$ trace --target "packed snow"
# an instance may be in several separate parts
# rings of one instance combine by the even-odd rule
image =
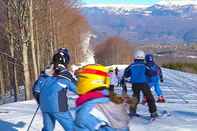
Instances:
[[[150,123],[146,123],[143,119],[139,119],[135,118],[130,120],[129,126],[131,131],[196,131],[197,127],[196,122],[197,124],[197,75],[188,73],[183,73],[183,72],[166,69],[163,69],[164,77],[164,83],[160,84],[164,94],[167,101],[168,102],[161,104],[156,103],[159,111],[166,110],[172,115],[164,118],[160,118]],[[26,131],[29,124],[37,107],[37,103],[33,100],[31,101],[20,102],[1,105],[0,108],[0,131]],[[40,131],[42,127],[42,118],[40,110],[36,116],[29,131]],[[146,115],[149,115],[147,106],[139,104],[138,109],[138,113]],[[74,108],[74,101],[77,96],[73,95],[74,94],[69,94],[70,98],[69,97],[69,102],[71,106],[71,111],[74,115],[73,106]],[[55,131],[61,131],[63,130],[59,124],[57,123]],[[121,88],[116,88],[116,90],[119,94],[121,92]],[[118,66],[119,70],[125,67],[125,65],[121,66]],[[131,95],[131,89],[129,89],[128,94]]]

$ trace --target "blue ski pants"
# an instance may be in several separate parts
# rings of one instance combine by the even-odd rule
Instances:
[[[70,113],[71,112],[58,112],[56,113],[42,113],[43,117],[43,123],[44,127],[43,127],[42,131],[53,131],[55,127],[55,125],[56,119],[64,129],[66,131],[73,131],[74,125],[74,121]]]

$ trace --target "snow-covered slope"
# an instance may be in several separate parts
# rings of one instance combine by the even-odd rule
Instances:
[[[165,82],[161,86],[166,98],[167,103],[163,104],[157,104],[158,110],[167,110],[173,115],[163,119],[159,119],[149,124],[146,124],[142,121],[135,121],[135,119],[131,120],[129,125],[131,131],[196,131],[197,129],[196,122],[197,124],[197,75],[193,74],[176,71],[167,69],[163,69],[164,77]],[[8,104],[0,106],[0,131],[26,131],[34,112],[37,107],[36,103],[33,101],[28,101],[24,102],[21,102]],[[31,131],[40,131],[42,126],[42,119],[41,114],[39,111],[32,125]],[[143,105],[139,105],[138,112],[142,114],[148,115],[147,107]],[[75,96],[71,94],[70,97],[70,104],[72,108]],[[57,131],[64,131],[58,123],[55,129]],[[126,66],[119,66],[120,69]],[[118,93],[121,89],[117,89]]]

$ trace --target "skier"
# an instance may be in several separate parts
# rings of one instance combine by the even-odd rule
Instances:
[[[123,77],[123,81],[125,77],[126,78],[130,77],[130,83],[132,84],[133,96],[137,98],[138,102],[135,107],[136,108],[130,108],[130,115],[131,117],[135,115],[136,115],[137,104],[139,103],[140,99],[140,91],[142,91],[144,96],[147,98],[148,107],[149,107],[150,116],[153,118],[158,117],[157,110],[154,97],[153,96],[148,84],[147,79],[152,72],[148,68],[144,63],[145,55],[144,51],[140,50],[136,50],[134,54],[134,63],[130,64],[125,70]]]
[[[76,93],[75,78],[74,80],[72,76],[69,72],[67,68],[68,64],[69,64],[70,58],[68,51],[66,48],[60,48],[56,54],[53,57],[51,66],[48,68],[43,72],[41,74],[38,79],[34,84],[32,89],[34,97],[35,97],[39,105],[42,112],[43,120],[43,127],[42,131],[53,131],[55,126],[55,121],[57,120],[62,126],[66,131],[73,131],[74,123],[74,121],[69,111],[68,112],[67,95],[67,89],[68,89]]]
[[[158,98],[157,102],[164,103],[165,101],[165,99],[164,99],[162,91],[160,87],[160,82],[163,82],[163,77],[161,69],[154,61],[154,58],[152,54],[147,54],[145,57],[146,65],[153,71],[153,75],[152,76],[148,78],[148,82],[150,87],[154,87],[154,89],[158,97]]]
[[[87,65],[83,67],[82,68],[79,73],[77,85],[77,91],[80,96],[79,97],[76,101],[77,106],[75,124],[76,124],[75,131],[125,131],[129,131],[128,126],[129,118],[127,112],[126,114],[126,109],[123,103],[124,101],[123,97],[117,96],[113,93],[111,94],[110,95],[108,91],[110,82],[107,68],[101,65],[95,64],[93,65]]]
[[[121,86],[121,81],[120,83],[121,79],[120,73],[118,67],[116,67],[115,70],[115,75],[118,81],[118,82],[117,86]]]
[[[110,92],[114,92],[115,85],[116,87],[118,84],[118,79],[116,75],[116,72],[114,72],[113,67],[110,67],[109,70],[110,84],[110,89],[109,87]]]
[[[117,66],[115,69],[115,73],[117,77],[118,76],[119,70]]]

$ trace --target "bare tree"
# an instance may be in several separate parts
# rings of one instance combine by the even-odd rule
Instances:
[[[95,58],[97,63],[106,64],[104,65],[119,64],[127,64],[131,61],[132,57],[132,52],[135,48],[135,45],[133,45],[122,39],[118,37],[111,37],[102,43],[97,45],[95,49]]]
[[[64,47],[68,48],[71,54],[72,58],[72,63],[76,63],[81,61],[82,54],[81,43],[83,41],[84,33],[87,33],[89,30],[87,23],[84,17],[80,15],[78,8],[79,5],[76,0],[0,0],[1,7],[0,8],[1,13],[0,18],[0,46],[2,50],[1,57],[2,60],[5,55],[6,59],[2,63],[0,67],[1,88],[0,93],[4,95],[7,88],[9,92],[10,87],[15,90],[15,99],[16,101],[19,94],[19,85],[24,85],[25,89],[26,99],[31,99],[31,87],[33,82],[37,77],[39,73],[43,70],[46,65],[50,63],[51,58],[57,48]]]

